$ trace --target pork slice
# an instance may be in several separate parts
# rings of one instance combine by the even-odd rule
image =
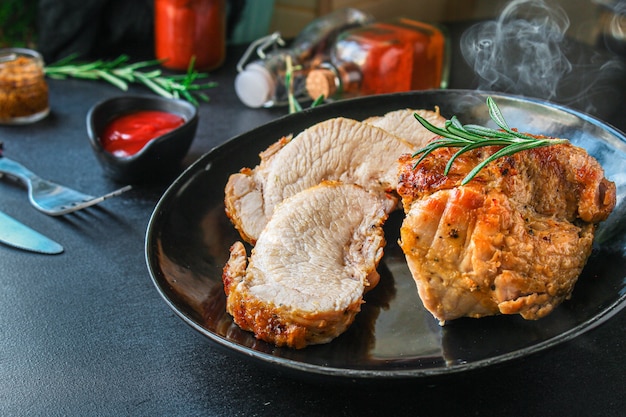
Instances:
[[[279,204],[264,230],[260,235],[248,261],[244,244],[237,242],[231,247],[231,256],[223,271],[224,288],[227,295],[227,310],[242,329],[254,332],[257,338],[277,345],[297,348],[328,342],[344,332],[353,321],[361,306],[364,292],[377,284],[379,278],[376,268],[382,256],[385,242],[382,226],[387,217],[387,207],[377,194],[369,192],[358,185],[324,182],[298,193]]]
[[[375,116],[364,120],[363,122],[375,126],[379,127],[409,142],[417,148],[423,148],[435,135],[421,125],[414,115],[416,113],[437,127],[443,127],[446,120],[439,112],[439,108],[434,111],[420,109],[416,110],[412,109],[402,109],[389,112],[382,116]]]
[[[253,244],[267,222],[264,212],[264,204],[262,191],[267,180],[267,175],[274,156],[294,138],[286,135],[260,153],[260,162],[255,169],[243,168],[237,173],[230,176],[225,189],[225,212],[244,240]],[[254,215],[246,215],[246,213],[254,213]]]
[[[285,141],[275,148],[270,157],[263,159],[260,165],[252,169],[247,168],[231,176],[225,188],[225,202],[226,212],[244,240],[253,244],[271,217],[276,206],[286,198],[326,180],[360,185],[368,190],[388,196],[387,201],[388,212],[397,207],[395,191],[397,184],[397,159],[401,154],[414,151],[414,147],[406,141],[380,128],[346,118],[334,118],[319,123],[305,130],[289,141]]]

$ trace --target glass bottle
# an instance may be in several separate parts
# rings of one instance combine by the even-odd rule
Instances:
[[[405,18],[398,18],[393,20],[375,23],[359,28],[352,29],[341,34],[332,48],[329,59],[310,71],[307,77],[306,86],[309,95],[313,100],[322,95],[327,98],[341,98],[447,87],[448,69],[448,47],[445,34],[439,27]]]
[[[45,77],[43,58],[39,53],[33,50],[22,48],[9,48],[0,50],[0,124],[23,124],[35,122],[47,116],[49,112],[48,87]]]
[[[193,57],[194,61],[194,68],[203,71],[214,69],[222,65],[226,54],[226,0],[155,0],[155,52],[156,58],[163,61],[161,65],[168,69],[184,71],[188,68]]]
[[[374,21],[372,16],[356,9],[347,8],[338,10],[314,20],[299,33],[289,48],[285,48],[279,33],[275,33],[260,39],[252,43],[240,61],[238,67],[239,73],[235,80],[235,89],[238,96],[243,103],[250,107],[268,107],[287,104],[288,98],[288,90],[286,86],[287,63],[289,59],[295,70],[291,73],[294,97],[298,100],[308,100],[305,85],[306,75],[310,67],[327,59],[330,48],[340,33],[348,29],[365,25]],[[244,66],[254,49],[260,57]],[[265,53],[265,49],[274,46],[272,51]]]

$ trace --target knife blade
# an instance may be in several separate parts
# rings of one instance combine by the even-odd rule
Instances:
[[[0,242],[19,249],[45,254],[61,254],[65,249],[58,243],[18,221],[6,214],[0,211]]]

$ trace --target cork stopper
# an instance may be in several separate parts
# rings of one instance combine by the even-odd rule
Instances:
[[[310,71],[306,79],[306,89],[310,97],[314,100],[322,95],[326,98],[331,97],[337,90],[335,73],[328,68],[321,68]]]

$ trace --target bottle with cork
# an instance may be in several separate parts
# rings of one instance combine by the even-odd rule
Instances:
[[[346,30],[368,24],[375,20],[372,16],[359,10],[351,8],[337,10],[327,15],[315,19],[304,28],[287,48],[278,31],[252,43],[242,57],[237,67],[239,73],[235,80],[235,91],[240,100],[249,107],[270,107],[287,104],[288,100],[288,91],[286,85],[287,70],[290,62],[295,70],[292,74],[292,81],[295,98],[299,101],[309,100],[305,87],[306,75],[311,67],[327,59],[329,51],[339,34]],[[250,56],[256,50],[258,57],[249,61]],[[266,53],[270,47],[275,47]]]
[[[312,100],[323,96],[328,99],[337,99],[379,94],[441,88],[447,87],[449,52],[449,48],[445,33],[441,27],[406,18],[398,18],[388,21],[377,22],[343,32],[338,38],[330,53],[330,58],[307,73],[306,88]]]

